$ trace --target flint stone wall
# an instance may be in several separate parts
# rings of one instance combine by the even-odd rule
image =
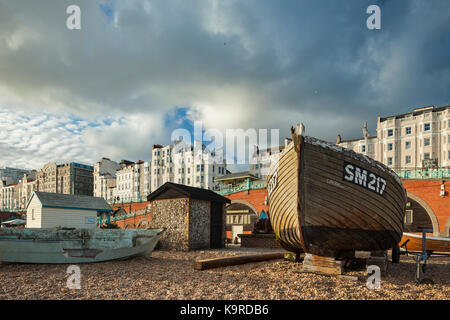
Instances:
[[[189,251],[189,247],[188,236],[189,232],[188,225],[188,199],[166,199],[162,200],[156,200],[152,202],[152,228],[167,228],[160,238],[160,249]]]
[[[189,239],[190,250],[209,249],[210,247],[210,226],[211,204],[209,201],[191,199],[189,207],[189,231],[190,229]]]

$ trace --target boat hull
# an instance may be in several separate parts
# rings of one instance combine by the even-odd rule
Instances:
[[[334,257],[344,256],[355,250],[376,251],[389,249],[400,241],[403,230],[403,222],[406,203],[406,193],[398,177],[385,166],[364,156],[310,137],[298,136],[281,154],[277,166],[272,169],[268,177],[269,217],[280,244],[289,251],[311,253],[316,255]]]
[[[147,230],[139,229],[105,229],[89,230],[85,229],[69,230],[37,229],[1,229],[0,234],[0,261],[10,263],[34,263],[57,264],[73,264],[99,262],[120,259],[149,254],[155,247],[164,229],[151,229]]]
[[[434,236],[428,237],[427,235],[426,242],[426,250],[429,251],[444,253],[450,253],[450,238],[432,237]],[[406,247],[408,251],[422,251],[422,235],[420,234],[403,233],[403,235],[399,244],[400,246],[408,240]]]

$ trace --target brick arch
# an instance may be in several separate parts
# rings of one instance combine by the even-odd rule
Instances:
[[[421,198],[409,192],[407,192],[407,196],[418,203],[424,208],[431,220],[433,229],[433,236],[439,236],[439,224],[436,216],[434,212],[430,206]]]
[[[127,223],[126,225],[125,223],[124,229],[135,229],[135,227],[134,223]]]
[[[257,209],[256,211],[256,208],[250,203],[246,201],[242,200],[232,200],[231,202],[226,208],[231,205],[237,203],[245,205],[249,207],[255,214],[259,216],[259,213]]]
[[[444,236],[446,237],[450,237],[450,216],[447,220],[447,221],[444,228]]]

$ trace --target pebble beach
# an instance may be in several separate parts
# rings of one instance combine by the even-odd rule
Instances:
[[[414,282],[415,264],[413,257],[402,256],[399,264],[389,263],[386,273],[381,277],[381,288],[372,290],[367,288],[365,271],[348,272],[344,274],[358,276],[357,281],[337,277],[303,273],[299,273],[301,264],[281,259],[199,271],[194,270],[193,266],[195,259],[202,259],[268,252],[272,250],[233,248],[226,249],[184,252],[156,250],[148,258],[138,257],[126,260],[79,265],[81,270],[81,289],[67,289],[67,265],[21,264],[0,264],[0,299],[29,299],[33,300],[52,299],[100,299],[104,300],[153,299],[165,300],[182,299],[205,299],[209,300],[224,299],[247,300],[260,299],[264,300],[361,299],[390,300],[407,299],[450,300],[450,257],[431,257],[427,265],[426,276],[434,281],[435,285],[419,285]]]

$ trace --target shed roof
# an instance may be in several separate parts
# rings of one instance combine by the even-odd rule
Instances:
[[[34,196],[38,197],[43,207],[66,208],[77,209],[91,210],[102,211],[112,211],[112,209],[106,201],[105,199],[99,197],[95,197],[83,195],[73,195],[43,192],[35,191]]]
[[[178,198],[185,197],[200,200],[204,200],[213,202],[228,203],[232,201],[210,190],[183,185],[170,182],[166,182],[166,183],[150,194],[148,195],[147,200],[149,201],[161,199]]]

